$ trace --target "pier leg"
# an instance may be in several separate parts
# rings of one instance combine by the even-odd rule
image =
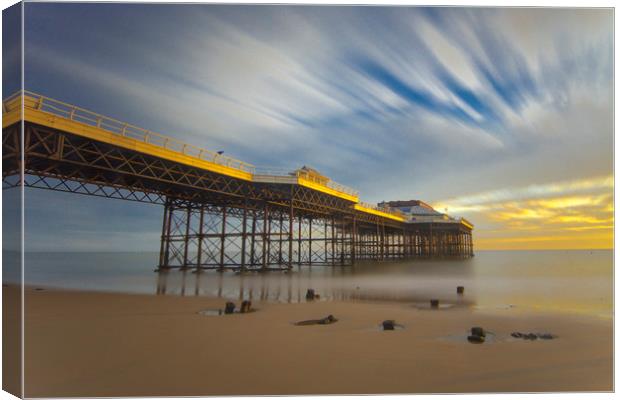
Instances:
[[[247,229],[247,204],[245,201],[244,203],[242,219],[242,226],[241,241],[242,239],[241,248],[241,269],[243,272],[246,268],[246,251]]]
[[[169,225],[169,219],[170,207],[169,202],[167,199],[164,209],[163,219],[162,226],[162,231],[160,245],[159,268],[165,268],[167,265],[167,258],[166,251],[168,244],[168,239],[169,233],[168,229]]]
[[[302,264],[302,218],[300,215],[298,218],[298,238],[297,236],[298,251],[297,256],[298,260],[297,264],[300,265]]]
[[[381,231],[380,235],[381,247],[380,246],[381,252],[380,257],[381,261],[385,261],[386,245],[385,225],[382,222],[381,227]]]
[[[279,236],[278,253],[278,263],[279,267],[282,267],[283,263],[283,259],[282,252],[284,229],[283,231],[284,226],[283,221],[283,213],[279,211],[279,233],[278,238]]]
[[[331,251],[332,265],[335,265],[337,257],[336,244],[337,239],[335,227],[335,219],[333,216],[331,219]],[[326,245],[327,247],[327,242]]]
[[[357,230],[355,214],[353,214],[352,221],[352,233],[351,242],[352,240],[351,249],[351,262],[353,266],[355,264],[357,253],[356,255],[357,237]]]
[[[263,221],[262,250],[262,268],[265,269],[267,268],[268,256],[267,252],[269,251],[267,245],[268,235],[270,231],[269,210],[268,206],[269,205],[265,204],[264,209]]]
[[[308,264],[312,266],[312,224],[313,220],[311,216],[309,219],[308,238]]]
[[[204,206],[201,206],[200,211],[199,227],[198,240],[197,268],[196,272],[200,272],[202,267],[202,252],[204,237],[204,215],[205,211]]]
[[[226,227],[226,206],[223,206],[221,216],[222,216],[221,221],[221,243],[220,247],[219,266],[219,270],[222,271],[224,270],[224,259],[225,249]]]
[[[184,241],[184,245],[183,264],[180,268],[184,269],[188,268],[188,255],[190,235],[191,213],[191,206],[186,208],[186,221]]]
[[[294,211],[293,202],[291,198],[291,200],[289,212],[289,221],[288,244],[288,268],[290,269],[292,268],[293,260],[293,241],[294,219]]]
[[[433,226],[431,222],[430,227],[430,257],[433,257],[435,254],[435,239],[433,233]]]
[[[165,206],[168,210],[168,218],[166,226],[166,235],[165,240],[166,242],[164,252],[164,261],[162,266],[165,268],[170,268],[170,251],[171,231],[172,219],[173,207],[172,203],[169,203]]]
[[[250,266],[253,267],[257,264],[255,257],[255,249],[256,229],[256,225],[257,219],[256,210],[252,209],[252,224],[251,229],[250,250]]]

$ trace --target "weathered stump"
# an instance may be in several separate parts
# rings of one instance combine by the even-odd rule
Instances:
[[[467,340],[471,343],[475,343],[477,344],[484,343],[485,339],[485,337],[476,335],[469,335],[467,338]]]
[[[472,327],[471,330],[471,335],[477,336],[486,337],[486,333],[482,327]]]
[[[232,302],[227,302],[225,306],[224,314],[230,314],[234,313],[235,307],[236,307],[234,303]]]
[[[386,320],[382,322],[383,330],[394,330],[396,325],[394,320]]]
[[[240,313],[247,313],[251,311],[251,301],[247,300],[244,300],[241,305]]]

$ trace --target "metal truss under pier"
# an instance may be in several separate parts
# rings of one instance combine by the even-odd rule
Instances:
[[[396,209],[374,206],[360,202],[356,191],[338,184],[310,169],[280,172],[262,171],[249,164],[180,142],[171,138],[30,92],[20,92],[3,101],[3,189],[22,186],[164,205],[159,262],[159,270],[171,268],[261,270],[288,269],[295,265],[351,265],[357,260],[387,260],[407,258],[454,257],[473,257],[472,225],[462,218],[430,222],[412,222]]]
[[[357,260],[373,260],[380,261],[410,258],[469,257],[473,255],[473,246],[471,232],[451,224],[429,223],[408,224],[400,227],[377,220],[373,222],[356,219],[355,213],[328,216],[302,214],[296,215],[294,207],[284,208],[265,203],[263,208],[243,207],[228,207],[224,205],[193,205],[180,201],[168,201],[165,206],[159,264],[160,268],[175,268],[257,270],[287,269],[295,265],[351,265]]]

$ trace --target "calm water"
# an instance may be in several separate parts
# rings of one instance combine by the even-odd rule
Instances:
[[[362,263],[352,267],[330,267],[316,266],[295,268],[289,273],[274,272],[262,273],[205,272],[198,274],[177,271],[161,274],[153,272],[157,257],[156,253],[27,253],[25,277],[27,284],[52,287],[138,293],[193,296],[207,295],[233,299],[259,299],[278,302],[293,302],[304,301],[306,290],[313,287],[323,300],[344,299],[414,302],[426,303],[430,298],[439,298],[444,303],[470,304],[481,308],[526,307],[582,312],[607,317],[611,317],[613,305],[613,250],[584,251],[478,251],[475,257],[469,260]],[[10,267],[16,265],[17,253],[4,252],[4,280],[16,282],[20,270]],[[460,297],[455,294],[458,285],[465,286],[465,295]]]

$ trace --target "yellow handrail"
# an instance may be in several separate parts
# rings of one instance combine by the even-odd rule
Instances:
[[[363,207],[371,209],[393,215],[403,218],[405,218],[405,214],[401,211],[395,208],[386,206],[384,207],[379,207],[378,205],[367,203],[359,200],[358,204],[359,204]]]
[[[330,179],[325,180],[317,177],[313,174],[300,170],[295,171],[296,176],[301,177],[306,180],[308,180],[344,193],[346,193],[354,196],[358,196],[358,191],[344,185],[337,183]]]
[[[45,112],[102,129],[109,132],[124,137],[128,137],[140,141],[162,147],[182,154],[251,173],[256,169],[253,165],[218,153],[183,142],[179,140],[102,115],[83,108],[28,91],[24,91],[24,107]],[[21,92],[17,92],[3,101],[3,108],[8,112],[12,111],[21,103],[13,101],[20,96]]]
[[[256,167],[251,164],[205,149],[181,141],[104,115],[29,91],[18,91],[3,100],[3,112],[13,111],[21,107],[21,102],[15,101],[24,93],[24,107],[41,111],[99,128],[117,135],[130,138],[157,146],[189,156],[208,161],[254,174],[256,173]],[[316,177],[298,171],[297,176],[307,180],[349,195],[357,196],[358,192],[353,189],[330,180],[326,182],[318,181]],[[282,173],[283,176],[288,176],[288,173]]]
[[[102,115],[70,104],[28,91],[18,91],[3,100],[3,114],[21,109],[22,103],[19,99],[23,95],[23,107],[40,111],[81,123],[99,128],[116,135],[129,138],[153,145],[188,156],[236,169],[252,174],[256,174],[257,169],[254,165],[202,148],[183,142],[179,140]],[[357,201],[358,192],[352,188],[339,184],[324,176],[319,177],[314,174],[299,169],[291,173],[281,170],[267,172],[271,175],[278,176],[294,176],[354,197]],[[405,214],[400,210],[390,207],[382,207],[364,202],[358,201],[359,206],[391,215],[405,220]],[[262,174],[260,168],[258,173]]]

